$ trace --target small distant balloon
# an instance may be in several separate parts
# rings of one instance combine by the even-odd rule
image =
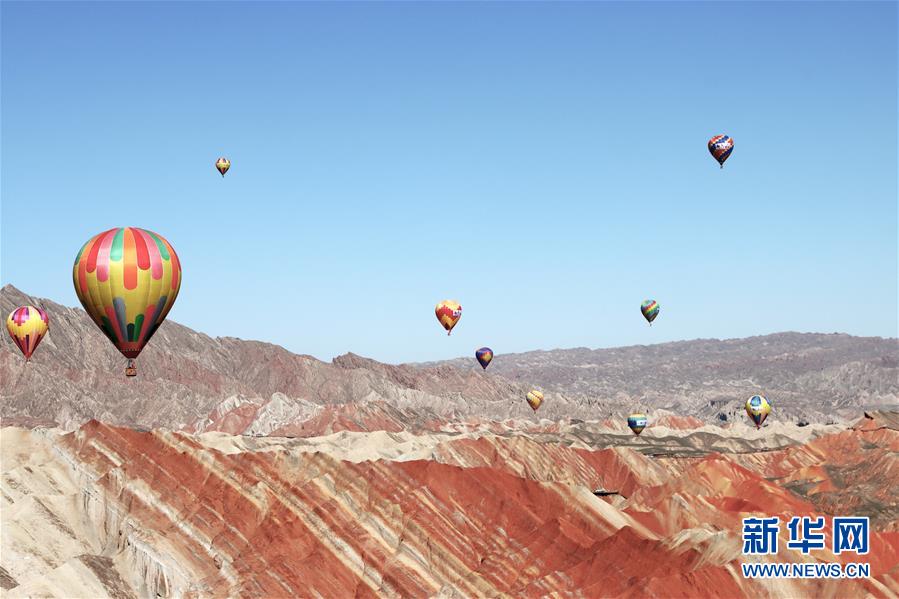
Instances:
[[[641,413],[634,413],[629,416],[627,420],[628,427],[630,428],[635,435],[640,435],[647,425],[647,416]]]
[[[771,406],[765,395],[754,395],[746,401],[745,409],[748,416],[756,426],[758,430],[762,425],[771,411]]]
[[[651,324],[658,315],[659,311],[659,304],[654,300],[649,299],[642,302],[641,307],[641,312],[646,320]]]
[[[477,352],[475,354],[477,360],[480,364],[485,371],[487,367],[493,359],[493,351],[487,347],[483,347],[475,351]]]
[[[435,308],[435,314],[441,325],[447,330],[447,334],[450,335],[452,330],[456,325],[461,317],[462,309],[458,302],[451,300],[444,300],[437,304]]]
[[[726,135],[716,135],[709,140],[708,145],[708,150],[720,165],[722,169],[725,161],[728,159],[732,152],[734,147],[734,143],[732,138]]]
[[[526,395],[526,401],[535,413],[544,401],[544,396],[542,392],[535,390],[530,390]]]
[[[224,157],[217,158],[215,165],[216,169],[220,172],[223,177],[230,168],[231,163],[230,160]]]
[[[48,314],[40,308],[29,305],[19,307],[11,312],[6,323],[8,331],[12,339],[23,354],[27,363],[48,330],[49,322]]]

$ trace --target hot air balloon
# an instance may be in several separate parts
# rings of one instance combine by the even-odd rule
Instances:
[[[485,371],[487,367],[493,359],[493,351],[487,347],[483,347],[475,351],[477,352],[475,354],[477,360],[480,364]]]
[[[756,426],[757,430],[761,427],[771,410],[771,406],[766,397],[762,395],[754,395],[745,403],[745,409],[748,416]]]
[[[29,305],[19,307],[11,312],[6,323],[8,331],[13,340],[24,356],[26,364],[48,330],[49,318],[46,312],[40,308]]]
[[[716,135],[711,138],[708,143],[708,150],[720,165],[723,170],[724,161],[726,161],[733,151],[734,143],[732,138],[726,135]]]
[[[526,399],[532,410],[536,412],[543,402],[544,396],[542,392],[535,390],[530,390],[526,395]]]
[[[450,335],[452,330],[459,320],[461,316],[462,310],[461,306],[457,302],[450,300],[444,300],[436,305],[435,312],[437,318],[441,325],[447,330],[447,334]]]
[[[646,320],[649,322],[650,326],[659,313],[659,304],[654,300],[649,299],[642,302],[641,307],[641,312]]]
[[[230,160],[224,157],[217,158],[215,165],[216,169],[220,172],[223,178],[229,169],[231,164]]]
[[[76,257],[73,269],[73,280],[76,292],[83,306],[95,323],[129,361],[126,375],[133,376],[137,373],[133,362],[164,320],[172,307],[180,289],[182,278],[180,262],[171,244],[159,234],[139,228],[127,227],[111,229],[95,236],[85,243]]]
[[[631,429],[634,434],[639,436],[642,431],[644,430],[647,425],[647,416],[641,413],[630,414],[627,420],[628,427]]]

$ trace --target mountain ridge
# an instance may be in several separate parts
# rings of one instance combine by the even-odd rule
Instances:
[[[784,336],[842,337],[859,340],[873,340],[899,343],[899,337],[865,336],[836,331],[828,333],[789,330],[742,337],[700,337],[659,342],[648,344],[635,344],[616,346],[595,346],[559,347],[547,349],[540,348],[502,354],[506,356],[524,356],[532,354],[595,352],[661,347],[709,342],[723,343],[766,339]],[[163,326],[177,326],[213,340],[255,343],[282,349],[293,355],[326,364],[331,363],[338,358],[353,357],[389,366],[409,366],[426,367],[463,361],[468,362],[470,357],[460,356],[439,360],[430,360],[418,362],[384,362],[350,351],[339,354],[328,361],[309,354],[298,353],[272,342],[229,335],[213,336],[193,329],[175,320],[167,319]],[[83,311],[80,306],[68,306],[49,299],[27,294],[9,282],[0,287],[0,297],[17,295],[31,302],[47,302],[69,309]],[[475,363],[467,365],[474,367]]]
[[[767,393],[775,409],[772,420],[822,423],[857,417],[864,410],[888,409],[899,402],[899,339],[791,332],[729,340],[690,340],[612,348],[575,348],[498,354],[485,373],[472,357],[421,363],[387,364],[349,352],[327,362],[263,341],[210,336],[166,320],[138,359],[139,377],[126,380],[122,375],[123,359],[82,310],[27,295],[9,284],[0,289],[0,309],[7,313],[22,303],[36,303],[50,311],[50,331],[27,367],[7,335],[0,351],[0,414],[6,421],[55,423],[70,430],[93,418],[116,425],[201,430],[204,422],[226,422],[231,432],[307,429],[299,418],[314,418],[323,428],[345,425],[362,429],[392,420],[396,426],[420,427],[436,420],[483,419],[496,422],[512,418],[531,422],[618,419],[633,409],[698,418],[707,423],[741,427],[742,404],[751,393]],[[549,394],[543,407],[534,415],[521,399],[534,386]],[[388,414],[381,405],[398,409]]]

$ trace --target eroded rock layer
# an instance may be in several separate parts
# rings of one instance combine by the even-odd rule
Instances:
[[[738,451],[685,455],[660,438],[660,446],[589,445],[569,431],[435,431],[421,435],[404,431],[342,432],[311,438],[233,436],[225,433],[142,432],[91,421],[74,432],[6,427],[2,432],[2,542],[0,584],[3,596],[104,597],[154,596],[173,597],[375,597],[573,597],[896,596],[899,592],[899,536],[897,518],[899,433],[895,415],[874,414],[857,425],[777,450],[742,448]],[[762,515],[866,515],[872,518],[871,579],[753,581],[741,577],[741,518]],[[809,556],[782,550],[777,561],[835,560],[828,551]]]

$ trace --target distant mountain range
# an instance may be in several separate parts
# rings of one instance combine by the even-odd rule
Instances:
[[[708,423],[742,422],[742,405],[751,393],[766,393],[775,408],[771,420],[821,422],[857,418],[863,410],[895,409],[899,402],[899,340],[832,334],[783,333],[737,340],[702,340],[598,350],[583,348],[498,355],[485,373],[472,357],[425,364],[389,365],[348,353],[328,363],[263,342],[209,337],[173,322],[165,322],[139,358],[139,375],[133,379],[123,377],[124,360],[81,309],[65,307],[46,299],[32,298],[9,284],[0,290],[0,309],[4,317],[17,305],[33,303],[50,312],[50,331],[28,365],[6,334],[0,352],[0,414],[6,424],[55,424],[71,429],[93,418],[115,425],[262,434],[313,434],[303,423],[317,422],[318,432],[328,418],[351,418],[354,430],[384,429],[384,421],[400,428],[417,428],[438,420],[477,418],[485,420],[598,420],[622,416],[634,409],[696,417]],[[545,404],[535,416],[522,397],[533,386],[547,392]]]
[[[855,418],[861,409],[896,408],[899,404],[899,340],[834,334],[806,334],[789,332],[731,340],[703,339],[668,343],[593,350],[586,348],[531,352],[498,356],[489,367],[492,373],[516,382],[536,381],[546,390],[581,399],[589,404],[596,399],[664,409],[710,421],[728,422],[741,413],[746,398],[755,393],[766,394],[781,417],[818,421],[830,418]],[[480,368],[469,359],[456,359],[438,364],[473,369]]]

